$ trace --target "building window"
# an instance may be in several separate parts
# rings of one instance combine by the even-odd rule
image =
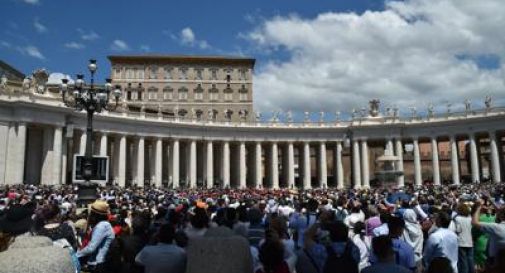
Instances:
[[[164,70],[164,79],[172,79],[172,68],[170,67],[165,67]]]
[[[151,66],[149,72],[149,79],[157,79],[157,67],[155,66]]]
[[[138,98],[138,92],[137,91],[133,91],[132,93],[131,91],[131,99],[133,100],[137,100]]]
[[[178,99],[181,100],[187,100],[188,98],[188,92],[187,88],[186,88],[183,87],[178,90]]]
[[[122,77],[121,73],[121,69],[118,67],[117,67],[114,69],[115,73],[114,71],[115,78],[117,78],[121,79]]]
[[[248,99],[248,91],[245,86],[246,85],[242,84],[241,89],[239,91],[239,100],[242,101],[247,101]]]
[[[157,96],[158,90],[157,88],[152,87],[148,89],[148,100],[157,100]]]
[[[163,99],[166,100],[172,100],[173,98],[173,89],[169,87],[165,87],[163,90]]]
[[[226,77],[226,81],[229,82],[231,81],[231,75],[233,70],[231,68],[227,68],[226,70],[225,68]]]
[[[233,99],[233,93],[224,93],[224,100],[227,101],[232,101]]]
[[[133,69],[129,68],[127,68],[126,71],[126,78],[129,79],[133,79]]]
[[[248,98],[247,93],[240,93],[239,96],[240,101],[247,101]]]
[[[211,73],[211,80],[217,80],[217,68],[212,68],[210,69]]]
[[[180,67],[182,68],[179,68],[179,79],[183,80],[187,80],[187,73],[188,69],[184,67]]]
[[[243,80],[247,80],[246,69],[240,69],[240,80],[245,81]]]
[[[137,78],[140,79],[144,79],[144,70],[145,69],[142,68],[138,69],[137,74]]]
[[[198,84],[196,88],[194,90],[194,100],[201,100],[199,101],[203,100],[203,91],[204,91],[201,85],[202,84]]]
[[[203,69],[199,68],[197,69],[195,69],[195,79],[198,80],[203,80]]]

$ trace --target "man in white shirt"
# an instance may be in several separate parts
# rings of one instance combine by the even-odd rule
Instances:
[[[439,257],[444,257],[450,260],[453,269],[455,273],[458,273],[458,237],[453,231],[448,228],[451,222],[451,218],[449,216],[446,212],[440,212],[436,215],[435,222],[438,228],[432,233],[430,235],[426,243],[423,255],[423,261],[425,268],[428,268],[433,259]]]

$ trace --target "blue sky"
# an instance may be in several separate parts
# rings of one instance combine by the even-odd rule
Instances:
[[[465,99],[472,99],[472,108],[482,108],[485,95],[492,95],[496,104],[505,105],[505,1],[501,0],[310,0],[224,0],[220,1],[102,0],[1,0],[0,17],[0,58],[27,73],[43,66],[51,71],[74,75],[85,70],[88,58],[96,58],[99,63],[99,81],[109,75],[108,54],[146,54],[244,55],[257,59],[254,81],[254,108],[261,111],[326,112],[330,118],[337,111],[344,117],[355,109],[367,108],[369,99],[380,99],[382,108],[399,106],[400,114],[409,115],[411,107],[416,107],[419,113],[425,112],[428,105],[433,104],[437,112],[443,112],[450,101],[454,110],[463,109]]]
[[[274,1],[270,0],[248,1],[227,0],[219,1],[174,1],[152,0],[147,1],[129,0],[102,1],[96,0],[83,1],[69,0],[2,0],[2,7],[0,11],[0,21],[2,31],[0,35],[0,58],[27,73],[38,67],[45,67],[54,72],[63,72],[73,75],[85,68],[87,60],[92,57],[98,59],[101,68],[99,75],[102,79],[108,74],[109,68],[106,56],[112,54],[143,54],[148,53],[181,54],[245,55],[258,58],[258,66],[262,66],[262,61],[289,58],[289,54],[280,50],[265,54],[242,36],[253,29],[266,18],[296,14],[301,17],[313,17],[322,12],[335,11],[351,11],[360,13],[365,10],[381,8],[384,4],[373,0],[345,1],[309,0],[288,0]],[[186,41],[181,35],[182,29],[191,30],[195,41]]]

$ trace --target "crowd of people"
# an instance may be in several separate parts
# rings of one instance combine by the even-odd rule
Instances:
[[[0,272],[97,272],[141,272],[276,273],[362,272],[367,273],[393,272],[462,273],[485,272],[505,272],[505,205],[505,187],[500,184],[473,184],[475,185],[394,189],[388,188],[336,190],[332,189],[299,190],[289,189],[274,190],[262,189],[173,189],[101,187],[97,193],[97,201],[80,207],[75,189],[71,186],[54,187],[27,185],[6,186],[0,189]]]

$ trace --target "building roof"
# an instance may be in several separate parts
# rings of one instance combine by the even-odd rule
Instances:
[[[25,78],[25,74],[21,72],[12,66],[5,62],[1,60],[0,61],[0,68],[5,71],[6,71],[11,75],[21,80]]]
[[[186,55],[162,55],[155,54],[151,55],[111,55],[107,57],[112,63],[129,63],[133,64],[144,63],[180,63],[203,64],[242,64],[254,66],[255,62],[254,58],[245,57],[227,56],[208,56]]]

